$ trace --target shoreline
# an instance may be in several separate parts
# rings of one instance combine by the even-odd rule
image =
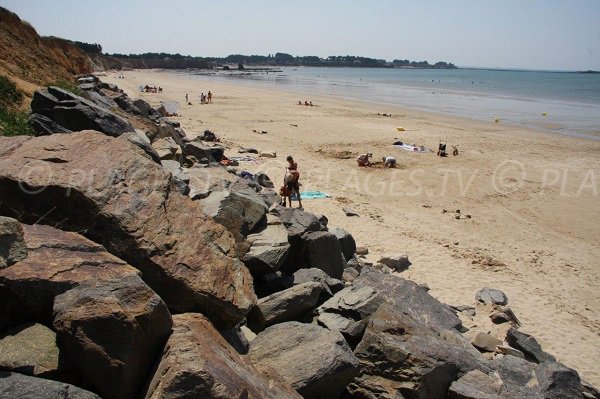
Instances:
[[[544,348],[595,385],[600,385],[596,360],[600,354],[600,312],[595,305],[600,302],[600,271],[596,263],[600,256],[600,229],[597,222],[600,142],[592,140],[391,106],[382,106],[321,95],[306,96],[317,107],[297,106],[298,93],[215,82],[210,79],[193,79],[170,72],[133,70],[125,72],[125,80],[108,73],[102,80],[117,84],[134,98],[142,98],[154,105],[161,101],[179,101],[182,105],[179,121],[188,135],[194,136],[207,129],[214,131],[230,147],[225,155],[235,155],[239,146],[277,152],[277,158],[241,164],[240,169],[266,172],[278,187],[287,154],[292,154],[300,165],[302,190],[319,190],[331,195],[328,199],[302,201],[306,210],[327,215],[330,226],[344,228],[354,235],[358,245],[369,247],[368,261],[376,261],[383,253],[406,253],[413,265],[400,276],[429,285],[432,295],[451,305],[471,304],[476,291],[485,286],[501,289],[509,296],[509,304],[523,324],[523,330],[536,336]],[[399,150],[391,145],[395,138],[436,149],[440,138],[459,146],[460,156],[444,158]],[[357,168],[355,154],[372,151],[377,159],[392,154],[398,160],[399,168],[391,170]],[[152,82],[164,88],[161,94],[139,93],[138,84]],[[213,91],[213,104],[203,105],[196,103],[195,93]],[[341,207],[354,208],[359,217],[346,217]],[[192,95],[193,105],[182,104],[186,91]],[[377,112],[392,113],[392,117],[377,116]],[[259,135],[251,130],[268,131]]]

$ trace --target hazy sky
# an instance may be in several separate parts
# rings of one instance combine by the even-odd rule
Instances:
[[[571,70],[600,69],[600,0],[416,0],[412,1],[392,0],[245,0],[159,0],[0,0],[0,4],[31,23],[41,35],[52,35],[74,40],[100,43],[108,53],[168,52],[204,56],[224,56],[235,53],[268,55],[277,52],[285,52],[295,55],[357,55],[390,60],[397,58],[402,59],[452,62],[460,66],[513,67],[536,69]]]

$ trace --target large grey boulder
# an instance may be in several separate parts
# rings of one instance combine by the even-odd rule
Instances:
[[[546,399],[579,398],[583,398],[581,381],[578,373],[574,370],[560,363],[552,361],[541,362],[536,368],[535,373],[539,384],[541,396]]]
[[[182,143],[182,149],[183,155],[186,159],[191,156],[195,157],[198,160],[205,158],[210,162],[220,162],[223,158],[225,148],[221,145],[212,143],[211,144],[207,144],[201,141],[198,140],[194,141]]]
[[[288,208],[280,206],[277,206],[271,210],[272,214],[279,216],[283,224],[287,229],[290,235],[290,240],[292,244],[304,234],[308,232],[321,231],[325,231],[316,215],[294,208]]]
[[[345,230],[341,228],[334,228],[329,231],[335,235],[338,240],[340,244],[341,249],[344,256],[345,260],[350,260],[354,255],[356,251],[356,243],[353,237],[350,233]]]
[[[146,156],[134,145],[97,132],[85,131],[64,135],[53,135],[34,138],[26,137],[0,137],[0,214],[17,215],[25,221],[35,222],[41,218],[48,224],[59,223],[65,229],[83,232],[86,236],[103,245],[107,250],[141,271],[145,280],[175,312],[196,311],[201,310],[223,329],[239,323],[256,302],[250,273],[238,258],[237,245],[228,231],[205,215],[200,204],[178,193],[170,174]]]
[[[282,267],[282,271],[291,274],[302,268],[317,268],[322,270],[332,277],[337,279],[341,279],[345,265],[345,261],[337,238],[332,234],[326,231],[312,231],[302,235],[299,240],[294,240],[290,234],[291,251],[288,259]]]
[[[110,97],[101,92],[95,91],[85,91],[82,95],[82,97],[90,101],[103,108],[111,110],[119,107],[115,101]]]
[[[478,369],[486,372],[490,369],[482,355],[471,352],[442,338],[425,324],[392,305],[384,303],[371,315],[362,340],[355,349],[356,356],[360,359],[362,374],[361,378],[354,381],[348,388],[350,392],[369,392],[371,396],[376,394],[377,386],[396,387],[406,397],[411,397],[439,399],[446,398],[448,387],[460,375],[472,370]]]
[[[199,314],[188,313],[173,316],[173,332],[166,343],[161,358],[151,376],[146,392],[141,397],[146,399],[205,398],[235,399],[253,398],[278,399],[282,398],[299,399],[299,395],[274,372],[261,373],[249,360],[235,352],[205,317]]]
[[[288,321],[298,320],[304,316],[318,305],[319,298],[323,288],[322,284],[317,282],[308,282],[293,286],[283,291],[275,293],[266,297],[259,299],[256,306],[248,315],[248,325],[253,331],[258,332],[271,325]]]
[[[346,286],[342,280],[332,278],[326,273],[322,270],[317,268],[310,268],[308,269],[301,269],[297,271],[293,274],[293,285],[302,284],[311,281],[321,283],[325,288],[329,294],[331,296],[336,293],[343,289]]]
[[[136,275],[125,278],[84,283],[56,297],[54,303],[54,316],[53,326],[57,333],[58,342],[85,379],[103,396],[118,399],[133,398],[143,386],[145,379],[162,347],[171,332],[172,320],[166,305],[159,296],[155,293]]]
[[[41,114],[33,113],[28,116],[28,122],[31,127],[35,132],[37,136],[44,135],[48,135],[58,133],[70,133],[70,130],[60,125],[48,117]]]
[[[24,259],[27,255],[27,247],[23,235],[23,230],[20,223],[16,220],[8,217],[0,216],[0,269],[10,266],[19,261]]]
[[[40,324],[27,324],[15,328],[3,334],[0,338],[0,369],[17,372],[29,375],[50,378],[56,377],[59,369],[59,350],[56,343],[56,334],[48,328]]]
[[[510,328],[507,332],[505,340],[512,347],[522,352],[527,360],[537,363],[541,363],[547,361],[556,361],[555,357],[545,352],[535,338],[514,328]]]
[[[261,222],[265,221],[268,209],[265,203],[262,199],[252,188],[242,184],[231,184],[228,190],[214,191],[207,197],[198,201],[202,206],[204,213],[218,223],[224,226],[233,234],[237,241],[241,241]]]
[[[250,245],[250,248],[241,258],[254,277],[270,273],[275,272],[283,265],[288,255],[290,247],[287,230],[282,224],[280,219],[276,216],[271,214],[266,214],[266,227],[260,231],[248,235],[246,239]]]
[[[457,380],[452,383],[448,391],[448,399],[501,399],[499,394],[501,386],[500,385],[500,381],[479,370],[474,370],[468,372]]]
[[[91,129],[116,137],[126,132],[136,131],[131,124],[107,109],[100,107],[92,102],[60,88],[51,86],[46,89],[35,91],[33,100],[31,104],[32,112],[46,116],[67,130],[76,131]]]
[[[194,200],[199,200],[207,197],[214,192],[227,191],[232,184],[239,180],[239,178],[233,174],[229,173],[226,168],[220,167],[214,167],[206,168],[195,165],[189,168],[186,168],[186,173],[190,178],[190,191],[189,196]]]
[[[371,287],[378,291],[385,301],[395,307],[400,311],[423,323],[427,326],[437,331],[457,329],[462,325],[460,320],[448,305],[443,304],[431,296],[425,288],[413,282],[391,274],[382,273],[370,268],[364,267],[359,277],[355,279],[353,283],[355,287]]]
[[[346,343],[342,335],[315,325],[295,322],[288,322],[269,327],[261,333],[252,341],[248,357],[255,365],[268,366],[278,371],[283,378],[305,398],[333,398],[338,397],[345,387],[358,373],[358,361]]]
[[[69,384],[24,375],[15,373],[0,371],[0,398],[5,399],[58,399],[102,399],[98,395]]]
[[[499,305],[505,305],[508,303],[508,299],[506,295],[502,291],[495,289],[484,287],[476,293],[475,300],[482,303],[486,304]]]

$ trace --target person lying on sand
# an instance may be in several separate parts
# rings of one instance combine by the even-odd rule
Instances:
[[[363,167],[370,167],[371,165],[369,158],[372,157],[372,153],[366,153],[368,154],[364,154],[360,155],[357,159],[357,162],[358,166]]]
[[[384,168],[395,168],[397,163],[395,158],[391,156],[386,156],[388,157],[383,157],[382,159],[384,163]]]

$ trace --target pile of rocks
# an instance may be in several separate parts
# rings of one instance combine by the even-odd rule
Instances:
[[[250,398],[599,398],[597,390],[580,381],[578,374],[544,352],[534,338],[518,331],[519,324],[503,293],[488,289],[477,294],[477,306],[450,307],[433,298],[426,288],[393,273],[411,265],[406,256],[386,255],[373,267],[359,258],[353,236],[340,228],[329,229],[326,217],[277,205],[279,197],[260,179],[241,178],[217,162],[226,149],[218,144],[187,140],[180,127],[159,118],[150,119],[147,108],[116,95],[120,90],[89,78],[81,84],[98,106],[109,98],[133,118],[145,118],[149,130],[77,131],[52,119],[66,108],[92,106],[50,88],[36,98],[50,98],[42,114],[64,128],[61,133],[35,137],[0,137],[0,216],[0,269],[0,393],[0,397],[71,398],[170,398],[179,397]],[[489,320],[491,334],[477,330],[477,316]]]

